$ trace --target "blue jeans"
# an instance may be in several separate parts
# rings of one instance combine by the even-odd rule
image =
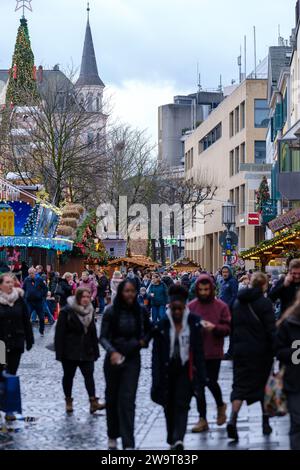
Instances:
[[[27,300],[26,302],[28,309],[30,317],[31,317],[32,313],[35,311],[39,319],[39,332],[43,335],[45,327],[44,322],[44,316],[43,301],[33,301],[31,302]]]
[[[102,314],[105,308],[105,297],[101,296],[98,297],[99,303],[99,314]]]
[[[43,300],[43,304],[44,314],[48,319],[49,323],[52,324],[55,322],[54,318],[52,314],[48,305],[47,300]]]
[[[166,313],[166,307],[165,305],[161,305],[159,306],[152,306],[152,310],[151,308],[152,314],[152,322],[155,323],[159,322],[161,319],[165,317]]]

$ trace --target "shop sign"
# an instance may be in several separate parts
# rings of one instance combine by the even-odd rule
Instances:
[[[269,223],[268,225],[271,230],[273,233],[278,232],[299,222],[300,222],[300,208],[296,208],[296,209],[290,211],[278,217],[274,220],[270,222]]]

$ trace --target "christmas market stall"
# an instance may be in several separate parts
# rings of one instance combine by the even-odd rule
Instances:
[[[273,232],[274,238],[266,240],[246,251],[240,253],[240,257],[245,260],[251,260],[255,262],[256,268],[265,270],[269,267],[280,267],[284,269],[293,258],[300,258],[300,208],[297,208],[286,213],[280,216],[268,223],[269,228]]]
[[[57,265],[57,255],[63,252],[72,250],[73,246],[73,242],[67,237],[62,237],[57,235],[57,228],[60,220],[61,212],[58,208],[39,198],[28,192],[21,190],[17,187],[0,178],[0,260],[2,264],[9,264],[20,265],[22,261],[30,265],[42,264],[43,266],[51,265],[54,269]]]
[[[119,258],[111,261],[108,264],[108,269],[111,274],[116,270],[120,270],[122,272],[126,273],[129,268],[134,268],[142,270],[156,270],[161,266],[157,263],[153,262],[150,258],[140,255],[135,255],[137,256]]]
[[[168,267],[168,270],[173,270],[179,273],[185,272],[190,273],[188,272],[193,272],[198,270],[201,269],[200,265],[188,258],[180,258],[180,259],[175,262],[175,263]]]

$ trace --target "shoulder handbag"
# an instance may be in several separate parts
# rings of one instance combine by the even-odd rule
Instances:
[[[269,378],[265,389],[264,408],[266,413],[271,417],[282,417],[288,415],[287,399],[286,395],[284,391],[284,381],[285,367],[282,367],[279,372],[275,373],[273,370]]]

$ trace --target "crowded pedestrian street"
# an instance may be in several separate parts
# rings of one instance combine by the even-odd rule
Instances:
[[[37,337],[35,348],[24,357],[21,365],[23,412],[24,417],[33,417],[37,420],[33,423],[17,421],[10,425],[11,442],[1,446],[2,450],[106,450],[107,444],[105,411],[90,417],[83,379],[78,371],[74,385],[74,416],[65,415],[64,398],[61,388],[61,365],[54,360],[54,353],[45,348],[52,333],[48,327],[44,338]],[[261,413],[258,405],[243,408],[239,420],[240,442],[232,444],[228,443],[226,426],[220,428],[215,425],[216,411],[211,394],[207,391],[210,431],[201,435],[189,432],[198,419],[195,400],[193,400],[189,416],[189,425],[185,441],[187,450],[289,450],[288,432],[289,426],[289,418],[273,418],[272,423],[274,431],[270,437],[263,437],[261,430]],[[143,364],[137,397],[136,424],[136,436],[137,448],[141,450],[167,450],[165,423],[162,409],[150,400],[151,373],[151,350],[143,352]],[[220,383],[224,392],[225,400],[229,405],[229,396],[231,391],[232,373],[231,363],[223,362]],[[102,356],[97,363],[95,375],[98,396],[103,397],[105,387],[102,366],[104,355],[102,350]]]
[[[198,465],[205,454],[225,464],[226,459],[247,461],[242,451],[251,451],[252,467],[258,451],[275,451],[280,457],[300,450],[300,13],[300,0],[253,0],[249,3],[233,0],[209,2],[194,0],[43,0],[0,0],[0,464],[7,457],[40,459],[51,465],[49,454],[63,466],[71,454],[84,468],[94,459],[101,464],[137,468],[145,464]]]

